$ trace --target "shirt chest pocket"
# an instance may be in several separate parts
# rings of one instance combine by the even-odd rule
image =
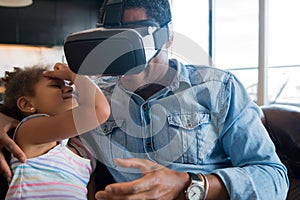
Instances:
[[[176,144],[177,147],[173,146],[171,151],[177,153],[175,157],[179,158],[174,162],[184,163],[188,163],[197,164],[203,163],[203,160],[207,154],[211,151],[214,145],[217,138],[213,132],[213,127],[210,120],[210,113],[192,112],[194,113],[180,114],[175,114],[168,116],[168,121],[169,127],[168,129],[169,135],[174,135],[170,138],[176,138],[177,142],[169,142]]]
[[[204,124],[210,123],[209,122],[209,114],[196,112],[195,113],[181,114],[176,114],[168,116],[168,119],[169,125],[182,128],[186,130],[192,130]]]

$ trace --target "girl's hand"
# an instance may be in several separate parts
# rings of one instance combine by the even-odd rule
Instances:
[[[68,66],[68,65],[61,63],[56,63],[54,66],[54,70],[52,71],[45,71],[44,70],[43,75],[50,78],[55,78],[63,80],[67,80],[70,81],[69,85],[72,85],[74,82],[76,78],[76,74],[73,72],[72,72]]]

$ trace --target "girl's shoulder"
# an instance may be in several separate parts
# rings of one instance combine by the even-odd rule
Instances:
[[[14,139],[17,132],[20,126],[27,121],[34,118],[41,117],[49,117],[49,115],[45,114],[35,114],[28,116],[22,119],[18,125],[16,127],[13,135],[13,139]]]

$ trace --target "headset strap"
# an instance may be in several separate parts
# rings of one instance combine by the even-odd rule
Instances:
[[[122,25],[122,20],[124,8],[123,1],[121,0],[108,0],[105,6],[106,6],[104,16],[104,21],[103,23],[104,27],[117,27]]]

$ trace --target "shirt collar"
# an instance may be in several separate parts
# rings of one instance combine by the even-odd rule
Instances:
[[[171,67],[177,71],[176,75],[170,86],[170,89],[173,91],[175,91],[183,87],[184,88],[191,87],[191,83],[189,78],[189,74],[187,69],[184,64],[175,59],[170,59],[169,66],[170,64],[170,68]]]

